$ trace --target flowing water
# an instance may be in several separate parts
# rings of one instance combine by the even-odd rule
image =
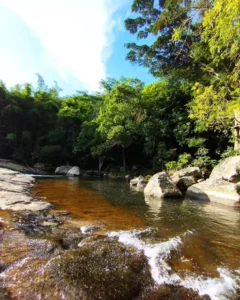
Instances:
[[[66,222],[65,226],[79,226],[84,234],[89,225],[103,225],[103,233],[112,238],[116,238],[125,245],[134,247],[142,251],[147,258],[151,269],[152,277],[157,284],[172,284],[194,289],[201,295],[207,294],[213,299],[240,299],[237,294],[240,286],[240,209],[227,207],[205,202],[186,200],[168,200],[144,199],[143,194],[131,190],[126,182],[92,180],[66,179],[62,178],[58,179],[38,179],[33,192],[37,197],[46,197],[48,202],[55,204],[54,211],[71,211],[74,220]]]

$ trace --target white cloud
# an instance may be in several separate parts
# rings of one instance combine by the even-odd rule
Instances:
[[[113,19],[113,14],[118,8],[116,2],[120,3],[122,1],[110,0],[92,0],[90,1],[82,0],[0,0],[0,5],[2,4],[14,11],[32,31],[41,42],[46,54],[47,62],[52,68],[56,70],[61,78],[66,81],[70,78],[76,77],[84,88],[91,91],[98,90],[99,86],[99,81],[106,76],[106,69],[105,65],[107,60],[111,54],[111,47],[114,40],[113,31],[117,23]]]

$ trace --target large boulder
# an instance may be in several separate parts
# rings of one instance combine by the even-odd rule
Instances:
[[[216,166],[214,168],[210,176],[210,178],[214,180],[218,179],[222,179],[227,180],[227,181],[236,183],[236,182],[240,181],[240,155],[238,156],[229,157],[223,160]]]
[[[74,176],[80,176],[81,172],[80,168],[77,166],[72,167],[67,173],[67,176],[71,176],[69,177]]]
[[[55,173],[57,175],[67,175],[68,171],[73,167],[68,165],[62,165],[64,166],[60,166],[56,168]]]
[[[152,176],[144,190],[144,193],[146,197],[167,198],[173,198],[180,197],[183,195],[180,191],[172,181],[166,172],[159,172]]]
[[[208,180],[193,185],[187,189],[186,196],[187,198],[200,200],[211,201],[219,203],[230,206],[240,205],[240,196],[238,193],[238,185],[224,180],[218,179],[220,180],[206,179]]]

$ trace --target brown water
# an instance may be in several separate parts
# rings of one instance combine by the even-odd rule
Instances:
[[[83,223],[96,223],[105,224],[109,230],[127,230],[151,227],[159,229],[158,238],[167,239],[180,235],[189,230],[193,232],[193,236],[191,238],[183,248],[184,255],[189,258],[192,256],[200,268],[214,269],[214,265],[227,265],[233,269],[240,268],[240,208],[236,209],[211,203],[192,201],[174,201],[144,200],[143,194],[131,191],[129,187],[125,182],[103,181],[87,181],[62,179],[58,180],[39,180],[34,190],[36,196],[42,196],[47,198],[47,201],[57,204],[56,210],[66,210],[72,213],[76,222]]]
[[[187,200],[183,201],[170,200],[164,201],[145,199],[142,193],[131,191],[128,184],[124,182],[104,181],[86,181],[75,179],[39,179],[33,192],[36,196],[46,197],[48,202],[55,204],[54,211],[71,211],[74,220],[65,225],[79,227],[94,224],[100,224],[105,226],[104,233],[117,237],[122,243],[136,247],[143,251],[149,260],[152,271],[152,276],[157,283],[177,284],[198,290],[200,294],[209,294],[212,299],[240,299],[236,288],[240,286],[240,209],[232,208],[211,203]]]
[[[109,229],[125,229],[140,228],[144,227],[144,222],[142,218],[135,213],[123,207],[114,205],[100,193],[90,188],[82,181],[71,179],[73,180],[60,179],[62,180],[39,180],[34,189],[33,193],[37,196],[46,197],[47,201],[57,205],[53,211],[64,210],[71,212],[74,218],[72,224],[76,225],[77,223],[81,225],[95,223],[104,225]]]

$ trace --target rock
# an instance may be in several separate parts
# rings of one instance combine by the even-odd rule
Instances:
[[[175,300],[179,300],[183,299],[188,300],[211,300],[211,298],[207,295],[200,296],[197,292],[191,289],[188,289],[184,287],[175,285],[169,285],[163,284],[165,285],[160,285],[156,286],[153,288],[151,287],[145,291],[145,293],[143,296],[143,300],[158,300],[162,299]]]
[[[152,176],[144,190],[145,197],[169,198],[173,198],[180,197],[183,195],[180,191],[172,181],[169,177],[166,172],[161,172]]]
[[[185,192],[187,189],[189,187],[196,183],[196,181],[193,176],[185,176],[180,178],[179,179],[177,183],[176,182],[177,187],[181,190],[179,191]]]
[[[15,171],[25,173],[35,173],[33,168],[32,170],[32,168],[28,166],[24,166],[11,160],[1,159],[0,160],[0,168],[5,168]]]
[[[175,172],[171,177],[172,181],[176,184],[177,184],[178,180],[183,177],[187,177],[191,176],[192,177],[196,180],[202,178],[201,170],[197,167],[189,167],[182,169]]]
[[[186,168],[185,168],[175,172],[171,177],[172,180],[175,185],[184,193],[187,189],[190,186],[196,183],[198,179],[200,179],[202,176],[200,169],[197,167],[188,167]]]
[[[0,209],[5,210],[16,210],[14,211],[23,210],[34,210],[32,211],[49,209],[51,205],[49,203],[37,200],[38,201],[33,201],[34,199],[27,194],[32,185],[36,180],[30,176],[26,176],[18,172],[10,170],[4,168],[0,168]]]
[[[100,239],[91,244],[87,244],[78,249],[63,251],[57,254],[53,254],[49,260],[49,256],[40,256],[30,257],[26,260],[23,260],[19,263],[8,269],[4,273],[4,286],[11,291],[11,298],[16,299],[102,299],[108,300],[117,299],[142,299],[141,295],[147,287],[153,285],[153,283],[148,262],[143,252],[139,252],[129,247],[126,247],[114,240]]]
[[[60,166],[56,168],[55,173],[57,175],[66,175],[68,172],[72,167],[73,166],[64,165],[66,166]]]
[[[137,191],[142,192],[143,192],[148,183],[148,181],[144,179],[140,179],[137,184],[136,189]]]
[[[72,167],[67,173],[67,176],[80,176],[81,172],[79,167],[77,166]]]
[[[49,209],[51,206],[51,204],[43,201],[33,201],[32,197],[23,194],[10,191],[0,191],[0,209],[5,210],[11,210],[15,211],[24,210],[28,210],[35,211]]]
[[[142,176],[138,176],[140,177],[136,177],[130,180],[130,187],[134,187],[135,186],[136,187],[139,181],[144,179],[144,177]]]
[[[191,199],[196,199],[200,200],[211,201],[230,206],[240,205],[240,196],[237,191],[238,189],[236,184],[226,181],[219,179],[220,180],[206,179],[208,180],[193,185],[187,189],[186,196],[187,197]]]
[[[240,155],[238,156],[229,157],[223,160],[216,166],[214,168],[210,176],[210,178],[214,180],[218,179],[222,179],[221,178],[230,182],[234,182],[235,183],[239,181],[240,181]]]

